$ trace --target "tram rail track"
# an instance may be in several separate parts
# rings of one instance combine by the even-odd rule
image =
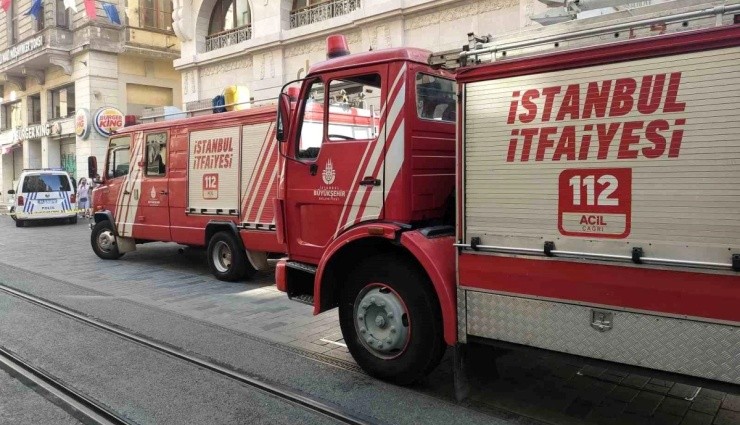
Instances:
[[[151,349],[213,372],[282,400],[346,424],[369,424],[374,422],[368,419],[358,416],[341,408],[310,397],[289,388],[266,382],[258,378],[246,375],[237,371],[211,361],[200,358],[157,341],[130,332],[86,316],[73,310],[52,302],[0,283],[0,293],[7,294],[73,319],[98,329]],[[10,356],[7,364],[14,363],[27,374],[31,374],[32,369],[39,373],[38,379],[47,379],[50,385],[56,385],[59,391],[71,402],[77,401],[82,409],[86,407],[91,410],[104,407],[80,392],[60,382],[49,375],[32,367],[16,356],[13,362],[11,352],[0,349],[0,360],[4,360],[7,352]],[[108,410],[110,418],[107,423],[90,418],[95,422],[103,424],[131,424]]]
[[[48,373],[35,367],[25,360],[3,347],[0,347],[0,367],[10,374],[23,382],[37,386],[65,405],[67,411],[79,418],[81,417],[92,423],[103,425],[129,425],[136,424],[120,416],[94,399],[80,392]]]

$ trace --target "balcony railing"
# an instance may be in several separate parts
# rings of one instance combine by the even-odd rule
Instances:
[[[290,19],[290,28],[294,28],[315,23],[333,18],[353,12],[361,7],[361,0],[332,0],[291,12]]]
[[[252,31],[251,26],[244,26],[238,28],[207,36],[206,39],[206,51],[210,51],[236,44],[251,39]]]

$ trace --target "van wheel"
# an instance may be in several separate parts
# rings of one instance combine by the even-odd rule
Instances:
[[[71,224],[76,224],[78,222],[78,218],[76,215],[73,217],[68,218],[68,223]]]
[[[99,222],[93,227],[91,235],[91,243],[93,250],[97,256],[103,259],[111,260],[120,258],[123,254],[119,253],[113,228],[109,220],[104,220]]]
[[[25,220],[17,219],[16,218],[15,223],[16,227],[25,227]]]
[[[210,239],[207,252],[208,264],[211,271],[216,278],[223,281],[235,281],[243,279],[248,275],[253,275],[256,270],[249,264],[244,250],[234,234],[227,231],[222,231],[217,233]]]
[[[395,255],[381,254],[363,261],[350,275],[347,284],[341,287],[339,309],[340,325],[349,351],[360,366],[371,376],[402,385],[408,385],[421,378],[437,366],[445,350],[441,314],[439,304],[428,279],[415,265],[398,259]]]

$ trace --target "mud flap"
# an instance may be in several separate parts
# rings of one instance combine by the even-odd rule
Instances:
[[[116,242],[118,249],[119,253],[123,254],[123,253],[135,251],[136,247],[135,239],[117,236],[116,238]]]
[[[469,383],[466,371],[466,345],[457,343],[454,347],[453,358],[453,376],[455,396],[456,400],[459,402],[466,400],[469,395]]]
[[[259,251],[254,251],[246,250],[247,259],[250,263],[254,269],[261,271],[268,269],[267,252]]]

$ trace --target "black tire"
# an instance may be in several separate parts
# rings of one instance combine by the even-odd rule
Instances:
[[[380,254],[364,261],[355,268],[340,291],[339,315],[342,332],[349,351],[360,366],[371,376],[401,385],[411,384],[428,374],[438,365],[446,348],[443,337],[443,328],[439,303],[428,278],[418,266],[396,255]],[[383,324],[392,332],[400,324],[407,333],[404,344],[377,325],[376,316],[384,316]],[[405,310],[406,320],[394,318],[389,314],[396,300],[400,300],[400,304]],[[402,348],[398,347],[389,352],[382,352],[376,345],[385,342],[384,350],[392,348],[394,344],[402,344]],[[373,293],[379,300],[368,303]],[[374,303],[382,300],[384,306],[380,307]],[[375,329],[370,329],[375,322]]]
[[[226,231],[222,231],[215,234],[209,241],[207,252],[207,259],[209,267],[213,275],[218,279],[224,281],[236,281],[241,280],[248,276],[252,276],[256,271],[249,263],[241,243],[232,232]]]
[[[78,218],[75,214],[75,216],[68,218],[68,223],[71,224],[77,224],[78,220]]]
[[[16,219],[15,222],[16,227],[25,227],[25,220],[20,219]]]
[[[104,220],[95,224],[91,233],[91,246],[96,255],[102,259],[113,260],[120,258],[123,254],[119,252],[116,241],[113,226],[109,220]]]

